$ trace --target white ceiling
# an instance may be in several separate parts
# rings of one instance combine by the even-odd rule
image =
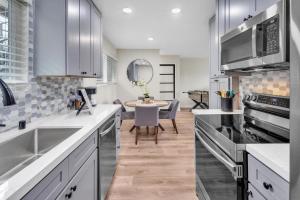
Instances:
[[[117,49],[161,49],[161,54],[168,55],[179,55],[183,57],[204,57],[208,56],[208,41],[209,37],[208,22],[209,18],[213,15],[215,7],[215,0],[94,0],[95,4],[99,7],[102,12],[104,21],[104,34],[114,45]],[[175,7],[181,8],[182,12],[176,16],[170,12]],[[129,15],[122,12],[124,7],[129,7],[133,9],[133,13]],[[151,36],[155,41],[149,41],[146,39]]]

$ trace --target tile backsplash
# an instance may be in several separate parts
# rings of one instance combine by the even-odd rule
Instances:
[[[82,85],[82,78],[56,77],[35,77],[34,72],[34,4],[35,0],[29,10],[29,33],[28,56],[28,71],[29,83],[23,84],[11,84],[9,85],[15,97],[17,105],[5,107],[4,108],[2,100],[2,94],[0,91],[0,123],[6,124],[6,128],[0,128],[0,133],[8,129],[18,126],[18,121],[23,120],[31,121],[35,119],[50,115],[57,112],[67,109],[68,97],[71,91],[75,90]]]
[[[250,76],[248,76],[240,77],[240,85],[239,89],[242,96],[245,94],[250,93],[260,93],[273,95],[282,96],[290,96],[290,73],[287,69],[283,71],[272,71],[268,72],[254,73]]]
[[[17,104],[13,106],[4,107],[2,100],[2,94],[0,94],[0,123],[4,123],[8,126],[4,129],[0,129],[0,132],[10,128],[16,127],[19,120],[26,120],[28,121],[53,114],[54,113],[67,109],[68,97],[71,91],[75,91],[82,83],[82,79],[78,78],[60,77],[42,77],[40,78],[32,79],[32,81],[28,84],[10,85],[16,100]]]

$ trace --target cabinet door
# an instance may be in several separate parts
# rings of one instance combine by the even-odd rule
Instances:
[[[66,159],[61,163],[52,171],[40,182],[28,193],[21,199],[24,200],[52,200],[56,199],[57,196],[63,189],[67,184],[68,180],[68,160]]]
[[[66,52],[67,58],[67,75],[80,75],[79,58],[79,0],[68,0],[67,3],[67,36],[66,34],[67,40],[67,48]]]
[[[228,20],[227,19],[228,15],[227,10],[228,12],[227,5],[227,0],[218,0],[217,18],[218,20],[218,29],[219,39],[226,33]]]
[[[93,8],[92,11],[92,43],[93,47],[92,51],[92,62],[93,76],[100,78],[102,77],[102,31],[102,27],[101,22],[102,24],[101,16],[95,8]]]
[[[230,29],[236,28],[237,27],[241,24],[243,23],[245,18],[247,19],[249,14],[250,14],[250,1],[248,0],[230,0],[229,17],[229,25]]]
[[[210,82],[210,91],[209,104],[209,108],[212,109],[219,109],[220,107],[220,98],[216,93],[218,90],[219,92],[219,80],[217,79],[212,79]]]
[[[211,18],[209,22],[210,32],[210,76],[211,78],[216,77],[219,75],[219,65],[218,61],[219,59],[218,44],[219,46],[218,39],[218,32],[216,20],[216,16],[215,16]]]
[[[80,68],[81,74],[85,75],[90,76],[92,75],[91,64],[91,3],[87,0],[80,0]]]
[[[80,169],[65,189],[57,198],[57,200],[64,200],[68,199],[77,200],[97,200],[97,165],[98,167],[97,158],[97,151],[96,149],[93,153]]]
[[[260,13],[261,12],[265,11],[266,9],[280,1],[281,0],[255,0],[256,2],[255,15]]]

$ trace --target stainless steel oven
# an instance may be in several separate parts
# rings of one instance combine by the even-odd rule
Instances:
[[[283,97],[252,93],[254,94],[245,95],[243,102],[245,107],[244,114],[223,114],[201,115],[195,116],[195,131],[196,161],[196,187],[199,200],[248,200],[247,181],[247,159],[245,159],[246,144],[276,143],[289,143],[289,97]]]
[[[104,200],[111,185],[113,177],[115,172],[116,166],[116,130],[116,120],[115,116],[113,116],[105,123],[99,128],[99,137],[98,148],[99,154],[98,152],[99,157],[98,162],[99,162],[98,167],[99,165],[99,181],[99,200]]]
[[[196,131],[196,183],[197,187],[196,188],[199,199],[204,200],[243,200],[244,190],[243,169],[242,165],[236,163],[210,139],[208,138],[202,129],[198,127]]]
[[[287,1],[283,0],[247,21],[223,36],[221,39],[221,70],[242,71],[250,71],[255,69],[268,70],[286,68],[289,66],[288,45],[289,44],[287,18]]]

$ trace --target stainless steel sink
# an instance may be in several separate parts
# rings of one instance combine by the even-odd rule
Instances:
[[[9,178],[24,168],[50,150],[67,138],[79,130],[78,128],[52,128],[46,129],[42,128],[33,130],[0,144],[0,183],[5,180]]]

